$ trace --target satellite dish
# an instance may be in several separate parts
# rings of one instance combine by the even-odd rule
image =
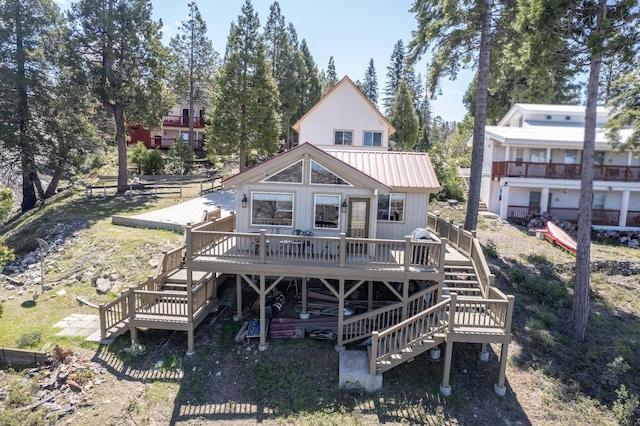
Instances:
[[[39,238],[36,238],[36,242],[37,241],[39,245],[41,250],[44,252],[48,252],[50,248],[49,247],[48,243],[44,240]]]

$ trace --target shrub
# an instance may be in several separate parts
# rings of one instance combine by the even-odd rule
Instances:
[[[101,168],[105,163],[105,159],[102,155],[96,154],[97,155],[93,155],[90,161],[89,165],[92,170],[96,170]]]
[[[512,283],[517,284],[521,284],[525,282],[528,278],[526,273],[523,270],[519,269],[513,269],[510,273],[509,275],[512,282]]]
[[[146,163],[147,163],[149,155],[148,149],[146,147],[143,142],[139,141],[130,149],[128,155],[130,163],[136,166],[138,173],[141,173],[144,169]]]
[[[621,426],[627,426],[636,425],[638,419],[636,414],[638,406],[640,405],[640,400],[638,395],[629,392],[623,383],[616,392],[617,398],[612,407],[612,410]]]
[[[162,174],[164,171],[165,164],[163,159],[160,153],[156,150],[149,152],[147,160],[144,166],[144,173],[150,175],[158,174]]]
[[[39,344],[43,334],[39,331],[35,332],[22,334],[16,341],[17,346],[20,348],[29,347],[33,347]]]
[[[487,244],[483,246],[483,251],[485,255],[486,256],[493,259],[497,259],[499,256],[499,250],[498,246],[494,240],[488,239]]]
[[[192,167],[195,161],[195,155],[193,150],[189,144],[180,140],[176,140],[176,142],[171,145],[167,157],[167,163],[172,173],[180,175],[188,174]]]

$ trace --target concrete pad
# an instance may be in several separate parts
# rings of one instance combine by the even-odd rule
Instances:
[[[100,324],[98,315],[82,314],[72,314],[52,326],[56,328],[63,328],[60,332],[56,333],[57,336],[67,336],[86,337],[100,330]]]
[[[369,358],[367,352],[351,350],[340,352],[339,367],[339,388],[344,389],[362,389],[370,393],[378,391],[382,388],[382,374],[378,373],[375,375],[369,375]]]

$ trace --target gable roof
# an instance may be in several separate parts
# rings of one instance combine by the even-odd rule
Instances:
[[[281,171],[282,169],[307,156],[317,161],[338,175],[354,184],[369,187],[373,189],[377,189],[383,193],[388,193],[391,188],[384,183],[347,163],[307,142],[304,143],[271,158],[222,181],[223,187],[234,187],[249,181],[261,180]]]
[[[390,187],[394,191],[431,193],[439,190],[440,186],[428,154],[423,152],[416,152],[349,150],[326,150],[324,151]]]
[[[342,87],[349,87],[359,95],[362,99],[376,114],[388,128],[388,136],[394,134],[396,130],[393,126],[379,110],[375,106],[361,91],[349,77],[345,76],[331,89],[311,108],[291,127],[299,133],[301,124],[304,121],[328,99],[337,91]]]
[[[555,104],[537,104],[515,103],[496,126],[506,126],[513,117],[518,113],[522,115],[531,114],[544,114],[575,115],[584,119],[586,108],[585,106],[577,105]],[[598,118],[606,120],[608,113],[607,107],[602,106],[598,106],[596,112]]]

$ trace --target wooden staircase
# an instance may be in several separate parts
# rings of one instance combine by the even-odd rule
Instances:
[[[463,264],[445,264],[445,275],[443,285],[447,290],[449,292],[455,292],[460,295],[469,296],[478,296],[481,292],[478,279],[475,271],[470,262]]]
[[[382,359],[378,359],[376,362],[377,372],[383,373],[395,367],[411,360],[431,349],[436,347],[445,340],[445,336],[443,333],[439,333],[431,337],[426,337],[406,346],[397,352]],[[368,358],[371,359],[371,347],[367,347],[368,353]]]

